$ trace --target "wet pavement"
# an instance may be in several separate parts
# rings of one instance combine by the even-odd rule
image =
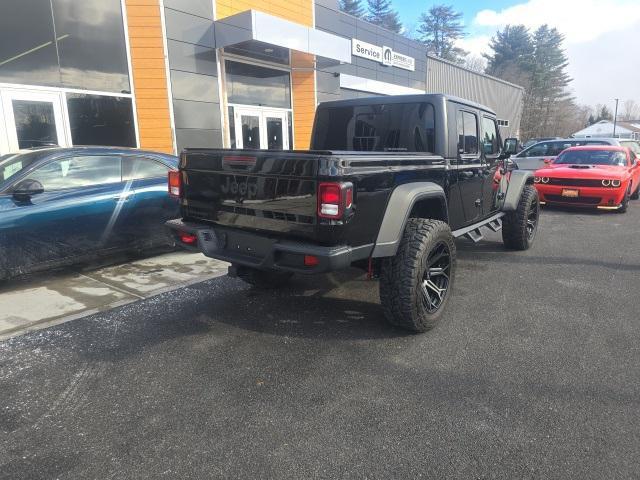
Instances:
[[[257,291],[234,279],[219,277],[167,292],[103,312],[0,342],[0,479],[147,479],[260,478],[291,479],[323,478],[546,479],[633,479],[640,473],[640,325],[638,313],[640,203],[634,202],[626,215],[545,209],[536,246],[528,252],[506,252],[495,234],[478,245],[459,240],[457,278],[447,316],[431,332],[414,336],[386,325],[378,301],[377,285],[355,270],[318,277],[298,277],[292,286],[278,291]]]
[[[146,298],[168,290],[181,287],[226,273],[227,264],[194,253],[179,251],[111,266],[96,268],[69,269],[30,276],[0,284],[0,339],[70,320]]]

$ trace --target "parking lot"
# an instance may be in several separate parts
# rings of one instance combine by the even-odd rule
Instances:
[[[479,244],[459,240],[457,281],[447,318],[428,334],[410,335],[386,325],[378,304],[377,285],[355,271],[315,278],[298,278],[294,286],[277,292],[254,291],[238,280],[220,277],[0,342],[0,478],[312,478],[635,478],[640,470],[640,326],[637,313],[640,260],[637,244],[640,207],[635,202],[627,215],[545,209],[535,247],[527,252],[507,253],[496,235]]]

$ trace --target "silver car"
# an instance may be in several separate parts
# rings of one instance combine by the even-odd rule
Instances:
[[[552,160],[564,150],[570,147],[588,145],[601,145],[624,146],[631,147],[631,145],[626,145],[622,142],[634,142],[633,140],[629,140],[609,138],[567,138],[569,139],[550,140],[537,143],[523,150],[516,155],[511,157],[511,160],[515,162],[519,169],[528,170],[537,170],[545,165],[545,159]]]

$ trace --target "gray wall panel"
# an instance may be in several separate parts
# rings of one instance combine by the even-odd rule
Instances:
[[[426,85],[429,92],[440,93],[445,93],[462,97],[486,105],[495,111],[498,118],[509,121],[509,127],[500,127],[502,136],[517,136],[519,132],[522,109],[523,89],[497,79],[470,71],[451,63],[429,56],[427,63],[428,68]]]
[[[417,42],[385,30],[379,27],[317,3],[316,8],[316,28],[350,39],[355,38],[379,46],[388,46],[401,53],[415,58],[417,67],[415,72],[383,65],[378,62],[360,57],[352,56],[352,64],[323,68],[324,71],[329,73],[338,72],[404,86],[423,84],[426,74],[426,65],[423,60],[426,54],[425,48]],[[339,94],[338,84],[333,93]]]
[[[182,129],[176,128],[176,140],[179,154],[184,148],[222,148],[222,135],[221,130],[186,129]]]
[[[165,13],[170,74],[174,122],[178,152],[187,147],[222,147],[220,106],[213,17],[213,5],[211,0],[165,0]]]
[[[210,0],[164,0],[164,6],[169,8],[209,19],[213,19],[213,2]]]
[[[193,129],[219,129],[221,124],[220,121],[220,111],[219,104],[214,103],[180,100],[174,99],[173,104],[176,128]]]
[[[168,40],[168,44],[169,64],[171,69],[186,71],[208,75],[217,76],[217,71],[216,54],[214,49],[177,41]]]
[[[167,35],[168,39],[178,40],[183,42],[201,45],[207,47],[214,47],[214,33],[213,20],[208,20],[203,18],[178,11],[169,8],[165,8],[165,16]]]
[[[214,103],[219,103],[219,91],[217,77],[175,70],[171,70],[171,82],[173,97],[174,99],[191,100]]]

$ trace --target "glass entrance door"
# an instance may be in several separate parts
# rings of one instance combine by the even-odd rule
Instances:
[[[287,112],[275,109],[256,108],[244,107],[234,107],[234,123],[237,148],[275,150],[284,150],[289,149],[289,142]]]
[[[62,94],[51,92],[42,92],[22,90],[7,90],[2,91],[0,95],[2,100],[2,116],[0,123],[4,123],[4,129],[6,133],[5,145],[0,145],[4,153],[17,151],[21,149],[53,145],[68,146],[67,138],[64,127],[62,108]]]

